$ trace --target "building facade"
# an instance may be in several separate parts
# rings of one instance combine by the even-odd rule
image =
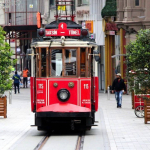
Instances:
[[[30,57],[27,57],[28,49],[30,49],[30,46],[32,39],[36,37],[37,23],[36,15],[38,11],[42,13],[43,13],[43,5],[42,1],[38,0],[31,1],[25,0],[4,0],[3,3],[4,20],[3,24],[1,24],[6,32],[6,39],[14,53],[13,56],[14,59],[17,59],[17,63],[15,67],[17,71],[22,71],[25,67],[29,69],[30,71]]]
[[[149,19],[150,13],[149,7],[150,5],[150,1],[148,0],[106,0],[106,4],[102,11],[103,23],[103,30],[105,34],[105,73],[106,71],[105,80],[105,86],[107,87],[111,85],[116,73],[119,72],[122,74],[122,78],[126,79],[126,69],[125,58],[126,52],[125,45],[126,45],[131,41],[135,41],[137,32],[141,29],[146,29],[150,28],[150,17]],[[125,81],[125,82],[127,86],[127,81]]]
[[[123,0],[121,1],[117,0],[117,18],[116,22],[118,27],[124,29],[126,32],[126,43],[128,43],[136,39],[136,35],[139,30],[142,29],[149,29],[150,27],[150,11],[149,7],[150,5],[150,1],[148,0]]]
[[[104,33],[102,29],[102,20],[101,11],[102,9],[105,5],[105,0],[92,0],[94,1],[90,1],[90,13],[89,20],[92,20],[93,22],[93,32],[95,39],[96,42],[98,46],[98,49],[101,55],[101,59],[100,62],[96,63],[95,66],[96,70],[95,73],[99,78],[99,91],[106,91],[104,90],[105,88],[105,42]]]
[[[126,45],[126,42],[124,36],[125,32],[126,31],[121,28],[118,28],[116,22],[117,8],[117,4],[116,0],[106,0],[106,3],[101,13],[103,18],[102,24],[103,26],[103,31],[105,35],[105,89],[107,92],[107,88],[111,86],[116,74],[119,72],[121,73],[123,79],[124,78],[125,80],[125,68],[126,66],[124,65],[125,59],[124,55],[126,53],[124,45]],[[126,81],[125,83],[127,84]]]

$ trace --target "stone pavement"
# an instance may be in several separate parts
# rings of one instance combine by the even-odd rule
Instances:
[[[115,95],[113,94],[110,95],[110,100],[107,100],[107,98],[106,94],[101,94],[100,92],[99,99],[99,105],[103,112],[107,132],[110,144],[111,150],[150,150],[150,124],[144,124],[144,118],[137,118],[135,115],[131,105],[131,95],[123,95],[122,108],[116,108],[116,106]]]
[[[107,99],[107,94],[101,93],[99,95],[99,108],[103,114],[108,137],[111,150],[150,150],[150,124],[144,124],[144,118],[137,118],[135,115],[131,105],[131,95],[123,95],[123,99],[122,108],[116,108],[116,102],[113,94],[110,95],[110,100]],[[21,88],[20,93],[21,94],[12,94],[12,104],[9,104],[9,96],[7,91],[6,94],[8,96],[7,107],[7,118],[0,117],[0,150],[7,150],[20,138],[30,129],[30,125],[34,125],[34,115],[31,111],[30,100],[30,92],[29,88],[25,89]]]
[[[8,150],[10,146],[14,143],[30,129],[30,125],[33,125],[34,123],[34,115],[31,111],[30,98],[30,90],[29,88],[25,89],[20,88],[20,93],[14,94],[14,91],[12,91],[12,104],[9,104],[9,92],[6,92],[7,98],[7,118],[2,118],[4,117],[0,116],[0,150]]]

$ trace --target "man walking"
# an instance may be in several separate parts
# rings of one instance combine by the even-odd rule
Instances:
[[[14,80],[14,88],[15,90],[14,91],[16,95],[16,86],[18,89],[18,93],[20,93],[19,90],[19,81],[21,81],[21,79],[19,75],[18,76],[17,71],[15,71],[15,74],[12,79]]]
[[[113,94],[115,89],[115,96],[117,103],[117,108],[121,108],[122,102],[122,94],[126,92],[126,87],[124,83],[124,81],[121,77],[121,74],[119,73],[117,73],[116,78],[113,82],[112,87],[112,92]]]
[[[27,89],[27,79],[29,71],[27,69],[26,67],[23,71],[22,75],[23,77],[23,85],[25,89],[25,84]]]

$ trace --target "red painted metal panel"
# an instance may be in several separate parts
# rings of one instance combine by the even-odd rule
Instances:
[[[68,103],[77,105],[79,104],[78,99],[79,101],[78,96],[79,92],[78,91],[78,79],[74,79],[70,78],[69,80],[69,78],[65,79],[58,79],[58,78],[56,79],[52,78],[48,80],[48,104],[63,103]],[[62,102],[58,99],[57,94],[60,89],[67,89],[70,93],[70,97],[68,101],[64,102]],[[71,88],[68,86],[69,82],[73,82],[74,83],[74,87],[72,88]],[[54,87],[54,83],[56,83],[59,85],[56,87]]]
[[[40,110],[48,109],[55,110],[50,107],[50,106],[56,104],[61,104],[58,106],[61,106],[61,111],[65,112],[67,112],[68,109],[65,111],[66,105],[71,104],[72,107],[70,108],[74,108],[73,112],[78,112],[76,108],[80,108],[80,107],[74,107],[77,106],[81,106],[81,107],[82,108],[88,108],[88,111],[91,110],[91,79],[89,78],[81,78],[83,79],[77,78],[66,78],[68,79],[60,78],[48,78],[42,79],[38,78],[36,81],[36,85],[37,93],[36,97],[37,97],[36,103],[37,107],[36,107],[38,112],[40,112]],[[57,94],[60,89],[67,89],[70,93],[70,97],[68,101],[64,102],[62,102],[58,99]],[[69,82],[73,82],[74,83],[74,87],[72,87],[72,88],[68,86]],[[54,87],[54,83],[56,83],[59,85],[56,87]],[[81,109],[84,113],[83,109]],[[49,110],[44,110],[47,111]]]
[[[37,97],[36,102],[36,109],[40,109],[38,108],[43,107],[47,105],[47,79],[36,79],[36,99]]]
[[[35,102],[35,77],[30,77],[30,86],[31,100],[31,110],[33,113]]]
[[[144,101],[142,97],[146,97],[150,98],[150,95],[148,94],[137,94],[139,95],[134,95],[134,108],[135,108],[140,105],[144,106]]]
[[[80,88],[81,94],[80,95],[81,105],[82,107],[86,107],[90,109],[91,109],[91,79],[80,79]]]
[[[73,104],[65,103],[64,104],[56,103],[57,104],[53,104],[48,106],[42,107],[37,110],[37,112],[64,112],[62,113],[69,112],[90,112],[91,110],[91,109],[84,107],[78,106]]]
[[[94,87],[94,99],[95,111],[98,111],[98,100],[99,86],[98,77],[93,77]]]

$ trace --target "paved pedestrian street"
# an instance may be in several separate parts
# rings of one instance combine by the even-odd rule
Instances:
[[[110,149],[113,150],[150,150],[150,124],[144,124],[144,118],[137,118],[135,115],[131,105],[131,95],[123,95],[123,97],[122,108],[117,108],[116,106],[116,102],[113,94],[110,95],[110,100],[107,99],[107,92],[106,94],[102,93],[99,93],[99,110],[98,114],[100,112],[104,119],[105,126],[107,133],[106,132],[108,139],[108,145],[110,145]],[[31,111],[30,100],[30,88],[24,89],[21,88],[20,93],[21,94],[16,94],[12,93],[12,104],[9,104],[9,94],[7,91],[6,93],[8,101],[7,102],[7,118],[0,117],[0,150],[6,150],[10,149],[13,144],[19,139],[24,136],[24,135],[31,127],[29,126],[34,124],[34,115]],[[98,127],[101,128],[101,125]]]

